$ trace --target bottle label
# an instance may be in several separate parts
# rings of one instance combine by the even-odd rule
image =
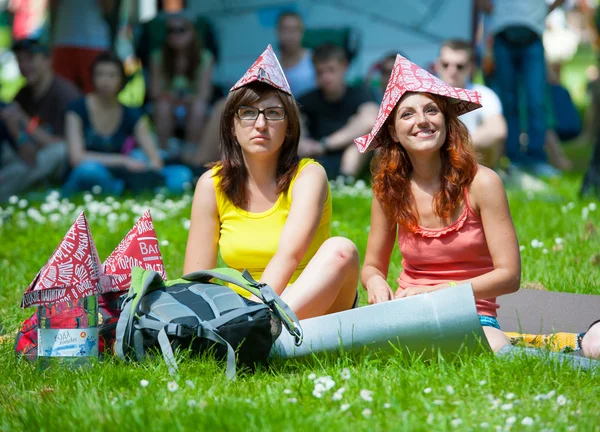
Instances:
[[[90,327],[92,328],[68,329],[46,329],[38,328],[38,356],[66,357],[89,356],[98,356],[98,327]]]

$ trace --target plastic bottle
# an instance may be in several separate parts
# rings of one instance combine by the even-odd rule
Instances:
[[[98,301],[97,296],[93,295],[68,302],[62,302],[38,307],[38,358],[44,367],[52,363],[58,363],[73,366],[86,365],[98,357]]]

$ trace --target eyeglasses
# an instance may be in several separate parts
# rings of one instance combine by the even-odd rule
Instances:
[[[250,106],[240,106],[236,112],[237,117],[241,120],[245,120],[252,121],[256,120],[260,114],[263,114],[266,120],[276,121],[283,120],[286,116],[286,110],[281,107],[268,107],[263,110]]]
[[[184,27],[178,27],[172,26],[174,27],[168,27],[167,29],[167,33],[172,34],[179,34],[184,33],[188,30]]]
[[[441,64],[443,68],[443,69],[447,69],[452,65],[457,69],[455,70],[461,71],[466,68],[467,65],[463,63],[454,63],[442,62]]]

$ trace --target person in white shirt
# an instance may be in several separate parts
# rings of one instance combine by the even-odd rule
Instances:
[[[504,146],[507,135],[507,125],[504,117],[500,100],[494,91],[483,85],[470,83],[470,78],[473,72],[474,64],[472,47],[468,42],[460,40],[447,40],[442,45],[439,56],[435,64],[436,72],[441,79],[454,87],[465,88],[478,91],[482,98],[482,108],[470,112],[458,118],[466,125],[470,133],[475,147],[480,155],[481,163],[493,169],[497,168],[498,162],[504,151]]]

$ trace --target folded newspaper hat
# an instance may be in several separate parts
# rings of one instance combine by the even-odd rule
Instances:
[[[389,80],[375,123],[370,133],[354,140],[361,153],[377,148],[380,144],[378,137],[381,128],[403,95],[408,92],[423,92],[448,97],[455,108],[457,115],[463,114],[481,107],[481,97],[478,92],[451,86],[410,61],[401,55],[397,55],[392,73]]]
[[[140,218],[102,265],[102,272],[108,276],[110,280],[110,286],[109,291],[124,291],[128,289],[131,283],[131,271],[134,266],[140,267],[146,270],[151,270],[157,272],[165,281],[167,278],[163,261],[158,242],[151,215],[148,209]]]
[[[280,90],[292,95],[291,90],[280,64],[270,44],[243,76],[230,90],[231,91],[235,90],[252,82],[259,81],[270,85]]]
[[[21,307],[25,308],[34,305],[41,305],[64,301],[70,301],[91,295],[98,294],[100,290],[101,270],[100,262],[95,244],[92,238],[85,214],[82,212],[68,231],[47,262],[38,273],[23,295]]]

